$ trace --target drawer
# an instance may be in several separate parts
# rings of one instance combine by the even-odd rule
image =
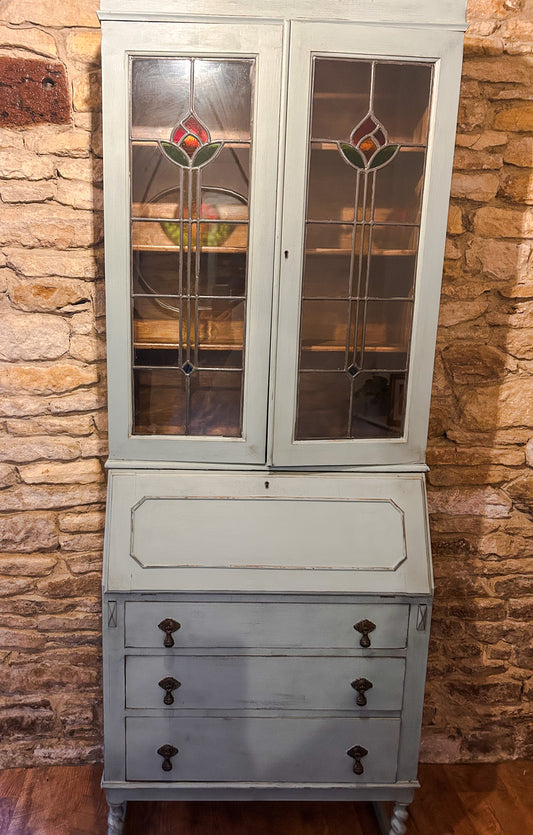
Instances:
[[[170,718],[135,718],[126,719],[126,779],[132,781],[229,781],[291,783],[393,783],[396,778],[400,720],[387,718],[362,719],[297,717],[269,718],[198,718],[192,717]],[[362,773],[356,774],[353,769],[356,761],[346,752],[359,745],[368,752],[361,760]],[[166,761],[157,751],[164,746],[172,746],[179,752]]]
[[[370,602],[366,604],[332,603],[286,603],[170,602],[166,603],[127,602],[125,608],[125,646],[130,647],[164,648],[165,633],[157,626],[166,619],[172,619],[181,625],[171,636],[175,647],[253,647],[330,648],[360,648],[366,644],[373,648],[401,648],[406,646],[409,605]],[[353,626],[366,621],[373,626],[366,639]]]
[[[126,708],[165,708],[164,699],[174,699],[166,708],[231,709],[251,708],[360,711],[401,710],[405,662],[403,658],[376,658],[229,656],[178,656],[174,654],[164,657],[126,656]],[[180,686],[172,690],[170,696],[158,682],[173,678]],[[359,693],[350,683],[357,681],[363,693]],[[358,698],[367,702],[366,706],[355,703]]]

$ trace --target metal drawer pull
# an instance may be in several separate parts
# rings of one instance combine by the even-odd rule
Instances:
[[[369,636],[368,638],[369,633],[376,629],[376,625],[369,620],[364,619],[355,624],[353,628],[362,634],[360,641],[360,646],[364,648],[370,647],[371,643]]]
[[[167,648],[170,648],[174,646],[174,640],[172,636],[172,633],[180,629],[181,625],[180,623],[171,618],[167,618],[158,623],[158,628],[165,632],[164,646]]]
[[[163,757],[162,770],[167,772],[171,771],[173,767],[170,759],[179,753],[179,749],[170,744],[166,744],[162,746],[157,750],[158,754]]]
[[[372,688],[373,684],[368,679],[364,678],[359,678],[351,682],[351,687],[356,690],[358,694],[356,700],[356,704],[361,707],[367,705],[367,700],[365,695],[365,692]]]
[[[158,683],[161,688],[166,691],[165,695],[163,700],[165,705],[172,705],[174,702],[174,698],[171,692],[181,686],[181,682],[172,677],[166,677],[159,681]]]
[[[348,756],[354,758],[353,772],[358,775],[363,774],[364,770],[363,766],[361,762],[361,758],[365,757],[368,753],[367,749],[361,746],[357,745],[351,748],[346,752]]]

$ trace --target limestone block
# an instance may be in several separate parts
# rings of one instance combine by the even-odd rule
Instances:
[[[57,202],[67,206],[71,206],[78,209],[85,209],[101,211],[103,207],[103,190],[100,188],[96,188],[92,182],[86,182],[71,180],[59,179],[57,182],[57,189],[56,198]]]
[[[46,156],[40,156],[30,150],[26,150],[18,148],[6,148],[0,157],[0,178],[6,179],[33,180],[37,181],[49,179],[54,176],[55,171],[52,159]]]
[[[42,125],[26,131],[24,135],[24,143],[26,148],[36,154],[44,155],[51,165],[55,161],[47,156],[52,154],[69,157],[88,157],[91,146],[91,135],[89,131],[81,128],[58,126],[46,126]]]
[[[471,385],[477,381],[497,380],[505,377],[509,371],[515,371],[518,363],[508,356],[507,353],[489,345],[483,345],[454,343],[446,346],[442,352],[442,359],[451,377],[455,383]]]
[[[104,541],[103,533],[60,533],[59,540],[62,551],[69,552],[77,552],[85,550],[99,550],[103,549]]]
[[[13,245],[32,247],[50,247],[56,249],[67,249],[71,247],[88,247],[102,239],[103,232],[100,219],[91,212],[80,211],[56,205],[52,211],[49,205],[35,204],[21,206],[15,205],[4,206],[2,214],[2,225],[0,229],[0,243],[6,246]]]
[[[495,115],[494,122],[494,127],[501,130],[522,131],[533,131],[533,103],[522,103],[500,111]]]
[[[525,60],[521,57],[502,56],[496,60],[489,58],[467,58],[463,64],[463,78],[495,83],[507,82],[529,84],[531,83],[533,72],[533,63],[531,59]],[[506,129],[505,125],[493,124],[496,129]]]
[[[105,501],[106,496],[105,487],[101,482],[93,482],[89,484],[49,484],[38,485],[18,484],[2,493],[2,507],[6,512],[13,511],[41,509],[60,509],[95,504],[100,504]]]
[[[101,40],[99,31],[73,29],[67,36],[66,43],[67,54],[69,58],[97,65],[100,61],[100,42]]]
[[[502,167],[503,162],[501,153],[492,153],[488,151],[476,150],[469,148],[460,148],[456,148],[454,159],[454,168],[461,170],[473,170],[477,171],[498,169]]]
[[[471,134],[458,134],[456,137],[456,145],[460,148],[466,148],[481,152],[488,148],[499,147],[508,143],[508,134],[501,132],[487,130],[482,133]]]
[[[104,512],[94,511],[89,511],[81,513],[75,512],[64,513],[59,516],[59,527],[61,531],[68,532],[100,532],[104,530],[105,516]]]
[[[72,460],[78,457],[80,453],[79,441],[68,438],[56,438],[44,436],[24,437],[10,437],[3,435],[0,439],[0,460],[21,463],[36,461],[42,459],[66,461]]]
[[[68,312],[90,308],[92,303],[92,286],[85,281],[62,278],[53,278],[37,280],[19,279],[15,277],[8,282],[8,294],[13,305],[25,311],[57,311]]]
[[[512,138],[503,152],[503,157],[506,162],[520,167],[529,168],[533,168],[533,137],[529,137]]]
[[[0,464],[0,489],[2,490],[12,486],[16,481],[16,476],[17,472],[15,467],[11,465],[7,464]]]
[[[75,358],[87,362],[94,362],[106,358],[106,345],[105,341],[97,337],[80,334],[73,334],[71,338],[70,347],[70,355]]]
[[[3,700],[0,704],[0,732],[5,740],[18,736],[31,737],[55,732],[55,715],[48,699],[23,699],[11,697],[7,700]]]
[[[516,18],[509,18],[503,22],[499,31],[503,39],[506,53],[516,55],[521,54],[530,55],[533,41],[533,21],[529,19]]]
[[[441,303],[439,318],[439,325],[442,327],[447,327],[458,324],[462,322],[471,322],[484,314],[488,307],[488,303],[487,299],[483,297],[470,302],[449,302],[445,300]]]
[[[57,416],[44,415],[40,417],[6,420],[6,430],[9,434],[26,436],[43,435],[59,435],[63,434],[75,436],[90,435],[94,429],[94,422],[91,415],[79,415]]]
[[[531,245],[520,242],[511,242],[497,239],[473,238],[466,250],[466,263],[469,268],[483,271],[486,276],[494,279],[513,280],[518,280],[527,278],[530,269],[529,262],[531,251]]]
[[[57,521],[54,513],[34,512],[35,513],[13,514],[0,517],[0,551],[12,551],[31,552],[41,549],[45,550],[57,547],[58,543]]]
[[[76,180],[90,182],[90,183],[101,182],[103,177],[103,171],[102,160],[90,158],[75,158],[71,159],[65,158],[59,158],[57,161],[57,170],[60,177],[69,180]]]
[[[458,487],[445,490],[431,491],[428,495],[428,504],[430,513],[443,513],[460,516],[486,516],[490,518],[502,518],[508,516],[512,507],[512,502],[506,494],[501,490],[488,487]]]
[[[57,563],[57,556],[53,554],[29,553],[4,553],[0,555],[0,573],[7,576],[43,577],[49,575]]]
[[[451,192],[452,197],[460,198],[485,202],[490,200],[495,197],[499,187],[499,179],[497,175],[490,173],[463,173],[455,172],[452,177]]]
[[[475,232],[483,237],[496,238],[500,237],[509,238],[533,238],[533,210],[529,209],[522,210],[492,207],[482,207],[476,211],[474,221]]]
[[[26,314],[10,310],[2,310],[2,326],[0,330],[0,360],[29,360],[36,359],[41,360],[58,358],[67,352],[69,345],[69,325],[65,320],[57,316],[38,313]]]
[[[93,388],[86,390],[81,390],[72,394],[67,394],[50,399],[49,404],[49,409],[51,413],[56,414],[75,411],[93,411],[102,408],[106,406],[107,400],[106,393],[98,388]]]
[[[448,221],[447,228],[448,234],[456,235],[464,232],[463,217],[461,207],[451,204],[449,208]]]
[[[19,391],[35,394],[49,394],[70,391],[79,387],[91,385],[98,381],[98,374],[94,367],[83,366],[70,363],[63,363],[45,367],[47,366],[0,365],[0,393],[9,394]]]
[[[86,484],[96,482],[102,482],[104,478],[100,461],[96,459],[85,459],[67,463],[49,462],[42,462],[19,467],[19,471],[22,481],[28,484]]]
[[[91,279],[103,272],[103,254],[100,249],[89,251],[84,250],[74,251],[54,251],[37,248],[33,249],[6,248],[7,259],[10,266],[23,276],[32,276],[71,277],[83,279]]]
[[[8,180],[0,184],[0,197],[4,203],[40,203],[54,198],[56,194],[57,188],[55,181],[51,180],[38,180],[34,181],[18,180]]]
[[[493,465],[481,466],[440,467],[429,472],[427,476],[429,483],[435,486],[498,484],[505,482],[514,476],[515,472],[511,469],[501,466]]]
[[[30,4],[20,0],[4,0],[2,12],[4,19],[12,24],[17,24],[27,22],[48,27],[89,27],[98,28],[99,22],[96,13],[99,6],[98,0],[64,0],[59,4],[51,3],[47,0],[35,0]]]
[[[473,20],[489,18],[494,18],[499,19],[507,17],[510,11],[518,10],[520,7],[520,0],[469,0],[467,7],[467,20]]]
[[[88,111],[93,112],[101,109],[102,92],[101,89],[101,70],[94,70],[88,73],[70,73],[73,80],[73,104],[74,110],[83,112]]]
[[[69,574],[54,574],[37,582],[37,587],[40,593],[46,596],[59,598],[80,597],[87,595],[97,595],[101,587],[101,578],[97,572],[90,574],[74,577]]]
[[[499,385],[492,385],[481,388],[472,387],[460,396],[459,401],[465,420],[469,426],[488,431],[504,427],[533,427],[533,378],[515,378],[505,381]]]
[[[531,170],[521,171],[506,171],[502,179],[501,193],[515,202],[520,203],[533,204],[533,178]]]

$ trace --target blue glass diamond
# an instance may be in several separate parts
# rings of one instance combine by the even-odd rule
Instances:
[[[186,361],[182,366],[182,370],[186,375],[190,375],[194,370],[194,365],[188,361]]]

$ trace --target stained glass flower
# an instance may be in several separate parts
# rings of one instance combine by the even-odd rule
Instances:
[[[170,141],[162,140],[159,143],[161,150],[170,161],[184,168],[200,168],[216,157],[223,145],[222,141],[211,142],[209,131],[192,111],[171,131]]]
[[[359,123],[352,132],[349,143],[343,142],[337,143],[342,156],[349,165],[357,169],[370,170],[375,170],[382,167],[391,161],[399,150],[399,144],[389,144],[387,132],[382,124],[369,112]]]

